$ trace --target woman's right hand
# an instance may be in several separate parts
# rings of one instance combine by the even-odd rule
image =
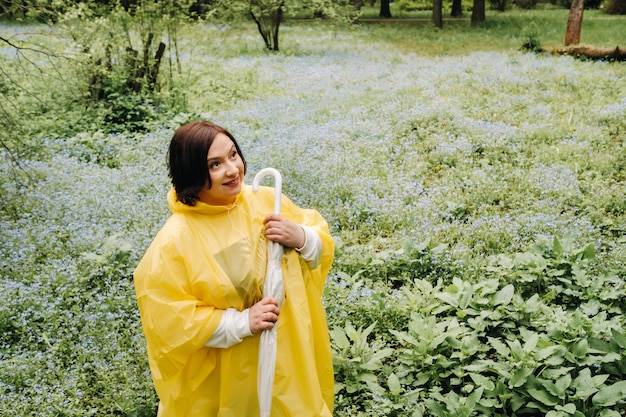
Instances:
[[[278,318],[279,313],[278,302],[270,297],[266,297],[261,300],[249,308],[249,323],[251,334],[257,334],[264,330],[268,330],[273,328]]]

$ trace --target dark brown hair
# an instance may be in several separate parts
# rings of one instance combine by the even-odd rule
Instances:
[[[246,171],[246,161],[236,140],[228,131],[217,125],[207,121],[197,121],[188,123],[178,128],[173,135],[168,152],[168,164],[169,176],[175,189],[178,200],[187,205],[194,206],[199,199],[198,195],[208,182],[208,189],[212,186],[208,171],[207,154],[216,134],[223,133],[231,139],[244,165],[244,175]]]

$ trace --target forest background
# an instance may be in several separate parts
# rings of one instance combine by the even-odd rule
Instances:
[[[449,17],[454,3],[443,2],[446,18],[441,29],[431,22],[433,4],[403,0],[388,4],[393,20],[385,24],[365,24],[368,18],[379,19],[383,4],[323,0],[308,2],[82,2],[54,1],[3,2],[0,36],[0,200],[0,416],[155,416],[157,400],[150,378],[132,282],[133,269],[168,214],[164,196],[169,187],[164,156],[174,128],[189,120],[204,118],[228,127],[241,142],[252,174],[269,165],[284,173],[284,192],[298,204],[318,209],[328,220],[337,243],[336,261],[324,291],[336,376],[335,416],[626,416],[626,285],[626,70],[622,62],[558,56],[545,52],[563,45],[570,5],[563,2],[488,3],[484,22],[472,22],[474,3],[461,3],[461,16]],[[608,48],[625,47],[626,15],[613,14],[624,2],[586,2],[580,42]],[[276,30],[275,44],[266,40]]]

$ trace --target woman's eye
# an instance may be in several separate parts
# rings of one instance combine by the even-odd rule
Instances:
[[[232,159],[236,158],[238,154],[236,153],[238,152],[234,151],[233,152],[231,155],[231,159]]]
[[[209,168],[217,168],[215,167],[219,166],[219,162],[212,162],[209,166]]]

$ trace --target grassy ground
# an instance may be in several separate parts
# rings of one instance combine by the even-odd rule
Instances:
[[[447,17],[449,10],[444,10],[445,23],[442,29],[437,29],[430,23],[431,11],[403,12],[393,12],[393,23],[369,25],[360,29],[365,36],[388,42],[402,50],[430,56],[441,55],[461,55],[475,51],[499,51],[517,49],[531,36],[540,41],[541,45],[547,49],[563,46],[564,42],[569,10],[562,9],[516,10],[504,12],[488,11],[485,23],[477,27],[472,27],[470,21],[471,11],[465,11],[462,18],[456,19]],[[581,44],[590,44],[601,47],[626,47],[626,16],[607,15],[598,10],[589,10],[584,12],[581,40]],[[364,8],[362,19],[378,19],[378,10],[374,8]]]
[[[560,45],[567,18],[565,10],[488,14],[486,24],[475,29],[464,21],[438,30],[428,24],[359,25],[343,30],[316,23],[287,22],[281,26],[281,52],[268,54],[253,24],[197,26],[181,35],[179,46],[184,67],[181,81],[194,112],[228,127],[242,143],[251,174],[266,166],[276,166],[284,175],[284,191],[301,206],[317,208],[331,224],[339,249],[324,298],[332,334],[336,367],[336,417],[440,415],[514,415],[511,409],[526,406],[528,415],[575,415],[614,417],[626,401],[611,393],[609,385],[624,386],[624,287],[626,223],[625,70],[621,63],[583,62],[567,57],[539,56],[518,51],[527,26],[534,26],[543,46]],[[36,139],[43,154],[22,161],[32,177],[32,186],[15,187],[8,158],[0,158],[0,185],[6,196],[0,222],[0,416],[156,416],[156,404],[132,285],[132,271],[168,213],[164,197],[169,186],[164,157],[172,130],[162,127],[139,134],[81,133],[77,135]],[[605,45],[624,39],[624,18],[591,13],[584,15],[583,42]],[[31,123],[71,123],[72,117],[35,105],[20,114]],[[35,84],[40,99],[61,94],[68,87],[52,76]],[[6,48],[0,50],[1,64],[17,62]],[[553,235],[561,240],[535,247],[530,245]],[[590,259],[580,248],[597,248],[597,259]],[[170,127],[185,121],[186,114],[167,120]],[[581,392],[593,373],[595,386]],[[600,400],[591,400],[591,393],[604,389]],[[568,379],[574,383],[554,394]],[[611,24],[590,25],[594,18]],[[2,69],[20,75],[12,65]]]

